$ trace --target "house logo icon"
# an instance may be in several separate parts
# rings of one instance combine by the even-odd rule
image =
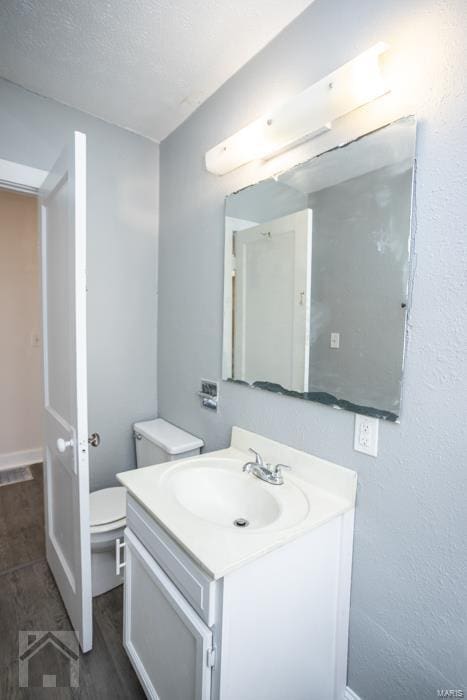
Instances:
[[[19,687],[79,687],[79,653],[77,637],[73,631],[28,631],[21,630],[19,634]]]

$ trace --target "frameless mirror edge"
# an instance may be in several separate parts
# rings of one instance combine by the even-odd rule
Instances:
[[[340,410],[345,410],[374,417],[391,422],[400,423],[401,408],[403,401],[403,383],[408,337],[408,319],[413,287],[413,259],[415,255],[414,205],[415,201],[416,155],[417,120],[415,114],[408,114],[400,117],[335,147],[328,149],[271,176],[249,184],[227,195],[224,201],[225,220],[228,216],[227,208],[230,198],[262,183],[277,181],[284,175],[303,167],[328,153],[344,149],[366,137],[399,123],[405,122],[413,124],[414,132],[412,167],[410,224],[408,246],[408,268],[404,327],[399,409],[398,413],[359,405],[324,392],[297,392],[286,389],[279,385],[268,386],[269,382],[256,382],[252,384],[232,377],[232,307],[231,278],[227,273],[231,269],[232,233],[225,235],[224,256],[223,325],[222,360],[222,380],[234,384],[255,389],[262,389],[280,396],[286,396],[319,403]]]

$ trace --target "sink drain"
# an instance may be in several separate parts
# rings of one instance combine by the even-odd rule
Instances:
[[[249,521],[246,519],[242,518],[238,518],[233,521],[234,526],[241,528],[247,527],[249,525]]]

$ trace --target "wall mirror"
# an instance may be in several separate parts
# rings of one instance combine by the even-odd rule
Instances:
[[[407,310],[416,127],[415,117],[405,117],[354,141],[324,153],[285,172],[236,192],[226,198],[223,378],[255,387],[394,421],[399,420]]]

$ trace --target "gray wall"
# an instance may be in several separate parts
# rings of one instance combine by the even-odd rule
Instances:
[[[88,215],[87,219],[88,257],[88,372],[89,430],[101,433],[102,442],[98,450],[91,449],[91,489],[115,484],[114,474],[135,465],[131,426],[133,420],[156,416],[156,310],[158,186],[158,146],[151,141],[77,111],[40,97],[0,80],[0,158],[48,170],[75,129],[87,134]]]
[[[313,211],[313,237],[311,302],[310,391],[324,391],[351,402],[399,414],[405,320],[406,313],[400,306],[407,301],[407,267],[410,225],[412,182],[412,168],[405,171],[398,165],[386,167],[346,181],[311,194],[308,205]],[[340,349],[330,349],[331,332],[340,332]]]
[[[467,325],[465,321],[465,222],[467,218],[465,191],[465,164],[467,157],[465,42],[463,32],[467,23],[466,0],[316,0],[309,9],[220,89],[161,145],[160,297],[159,312],[159,407],[161,416],[205,438],[209,450],[227,445],[232,425],[238,425],[357,470],[359,478],[351,614],[349,684],[364,700],[436,697],[437,688],[467,688],[465,528],[466,434],[465,407]],[[416,221],[416,270],[410,316],[401,424],[380,423],[379,457],[375,459],[352,451],[354,416],[350,413],[237,385],[221,384],[219,413],[201,409],[196,394],[200,379],[221,377],[224,196],[325,148],[331,138],[346,143],[357,131],[413,111],[419,119]],[[207,173],[202,165],[204,152],[266,110],[280,98],[304,88],[381,39],[391,44],[393,93],[341,122],[333,133],[266,164],[251,164],[221,178]]]

